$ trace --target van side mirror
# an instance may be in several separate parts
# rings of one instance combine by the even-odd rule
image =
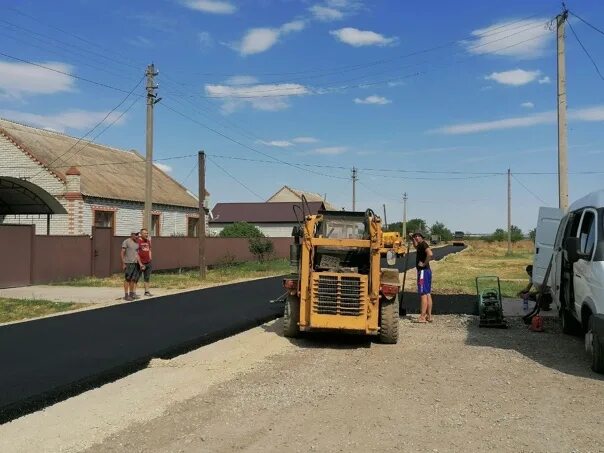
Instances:
[[[565,251],[567,252],[567,256],[570,263],[574,263],[581,259],[589,259],[588,255],[581,252],[580,249],[580,238],[572,237],[567,237],[565,243]]]

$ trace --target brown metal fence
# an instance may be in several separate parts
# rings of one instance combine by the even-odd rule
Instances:
[[[121,271],[120,251],[122,242],[128,237],[111,236],[109,229],[95,228],[92,236],[45,236],[35,235],[34,225],[0,225],[0,288],[23,286],[69,280],[74,278],[93,275],[103,277]],[[181,237],[158,237],[152,239],[153,265],[154,270],[166,270],[184,268],[193,268],[198,266],[198,242],[197,238]],[[206,263],[210,266],[255,260],[254,256],[249,251],[247,238],[220,238],[208,237],[206,241]],[[274,245],[274,258],[288,258],[291,238],[271,238]]]

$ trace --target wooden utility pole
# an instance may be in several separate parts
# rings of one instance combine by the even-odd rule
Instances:
[[[199,212],[198,235],[199,261],[199,278],[203,281],[206,277],[205,243],[206,237],[206,222],[205,199],[205,195],[206,191],[205,186],[205,151],[199,151],[198,156],[199,193],[198,197],[199,201]]]
[[[511,169],[508,169],[507,187],[508,197],[508,204],[507,208],[508,212],[507,214],[508,234],[508,241],[507,254],[510,255],[512,254],[511,228],[512,225],[511,220]]]
[[[146,146],[145,199],[143,221],[143,228],[146,228],[152,234],[152,226],[151,222],[152,216],[152,187],[153,153],[153,111],[155,103],[159,101],[156,97],[155,91],[158,87],[154,84],[154,77],[159,74],[155,70],[154,64],[149,64],[146,70],[147,84],[146,82],[147,98],[146,125]]]
[[[356,209],[356,188],[357,174],[357,170],[354,166],[352,169],[352,211],[354,212]]]
[[[387,227],[387,222],[386,211],[386,207],[384,203],[383,205],[384,221],[383,226],[385,230]]]
[[[568,164],[567,121],[566,71],[565,66],[565,36],[564,38],[565,25],[568,15],[568,10],[564,7],[564,11],[556,17],[557,27],[557,92],[558,132],[558,165],[559,199],[559,208],[564,211],[568,210],[569,203],[568,198]]]
[[[405,241],[407,241],[407,195],[406,191],[403,195],[403,220],[402,231],[402,235]]]

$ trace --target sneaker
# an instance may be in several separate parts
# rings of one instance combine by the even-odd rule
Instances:
[[[129,295],[125,295],[124,298],[125,301],[133,301],[133,298]]]
[[[133,300],[140,299],[140,295],[139,297],[136,293],[131,293],[130,296],[132,299]]]
[[[145,291],[144,296],[148,296],[149,297],[153,295],[149,292],[149,291]]]

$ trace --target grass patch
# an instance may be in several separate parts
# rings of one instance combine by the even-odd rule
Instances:
[[[265,277],[284,274],[289,271],[289,261],[284,259],[270,260],[263,263],[252,262],[224,265],[208,270],[206,280],[200,282],[198,271],[168,272],[153,273],[151,279],[151,287],[165,289],[185,289],[202,287],[216,284],[233,282],[245,279]],[[123,274],[119,273],[106,278],[84,277],[54,284],[65,286],[96,287],[121,287],[123,283]]]
[[[482,241],[471,241],[468,249],[460,253],[448,256],[445,260],[430,263],[434,275],[432,288],[434,294],[476,294],[475,278],[479,276],[499,276],[503,297],[514,297],[528,282],[528,277],[525,270],[526,265],[531,264],[533,259],[533,243],[529,241],[522,241],[515,244],[511,255],[507,255],[507,243],[489,243]],[[416,283],[416,277],[415,272],[408,272],[406,290],[414,290]]]
[[[10,322],[38,317],[85,307],[89,304],[83,304],[67,302],[59,302],[35,299],[24,299],[0,298],[0,323]]]

